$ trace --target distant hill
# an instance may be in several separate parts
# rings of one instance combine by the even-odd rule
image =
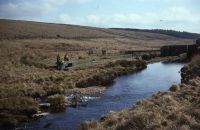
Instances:
[[[107,38],[127,38],[131,40],[174,40],[178,38],[193,39],[197,38],[200,34],[189,33],[185,32],[181,32],[166,30],[150,30],[128,29],[116,29],[118,28],[112,29],[100,28],[84,26],[74,25],[63,24],[47,23],[28,21],[14,20],[10,20],[0,19],[0,39],[31,39],[38,38],[53,39],[57,38],[70,39],[86,39]]]
[[[97,29],[90,27],[79,26],[71,25],[59,24],[45,23],[28,21],[10,20],[0,20],[0,39],[20,39],[39,38],[90,38],[111,37],[113,36],[109,34],[101,31],[100,30],[102,29]]]
[[[134,31],[141,32],[145,32],[154,33],[163,34],[171,36],[178,38],[191,39],[196,39],[200,38],[200,34],[196,33],[184,32],[172,30],[168,30],[156,29],[151,30],[145,29],[138,29],[122,28],[113,28],[111,29],[120,30],[125,30],[132,31],[136,32]]]

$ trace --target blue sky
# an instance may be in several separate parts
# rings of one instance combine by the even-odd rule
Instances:
[[[111,27],[134,28],[149,29],[171,29],[175,30],[184,31],[195,32],[200,33],[200,0],[0,0],[0,19],[12,19],[25,20],[46,22],[55,23],[75,24],[82,25],[100,27],[104,27],[108,28]]]

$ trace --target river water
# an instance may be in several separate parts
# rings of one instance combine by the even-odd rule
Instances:
[[[51,114],[36,121],[29,124],[27,129],[36,130],[73,130],[77,128],[80,122],[93,119],[96,120],[100,119],[102,116],[111,111],[119,111],[123,109],[130,108],[139,100],[146,98],[150,98],[150,96],[160,91],[164,91],[168,90],[171,85],[180,83],[180,79],[181,79],[179,71],[183,66],[183,64],[172,63],[168,64],[164,64],[160,62],[158,63],[149,64],[146,69],[140,72],[124,76],[119,77],[115,79],[115,83],[111,86],[102,94],[93,95],[88,99],[92,99],[87,102],[87,107],[67,108],[64,112],[55,114]]]

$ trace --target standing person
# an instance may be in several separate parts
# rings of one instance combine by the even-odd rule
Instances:
[[[64,59],[62,69],[66,69],[67,67],[71,67],[72,65],[73,64],[69,63],[69,58],[67,54],[67,52],[64,56]]]
[[[64,57],[64,61],[69,61],[69,56],[68,58],[67,52]]]
[[[62,62],[59,54],[57,56],[56,66],[57,64],[57,69],[60,70]]]

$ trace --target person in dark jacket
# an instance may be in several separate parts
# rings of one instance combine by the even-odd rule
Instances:
[[[58,70],[60,70],[61,69],[62,61],[59,54],[58,53],[57,58],[56,65]]]

